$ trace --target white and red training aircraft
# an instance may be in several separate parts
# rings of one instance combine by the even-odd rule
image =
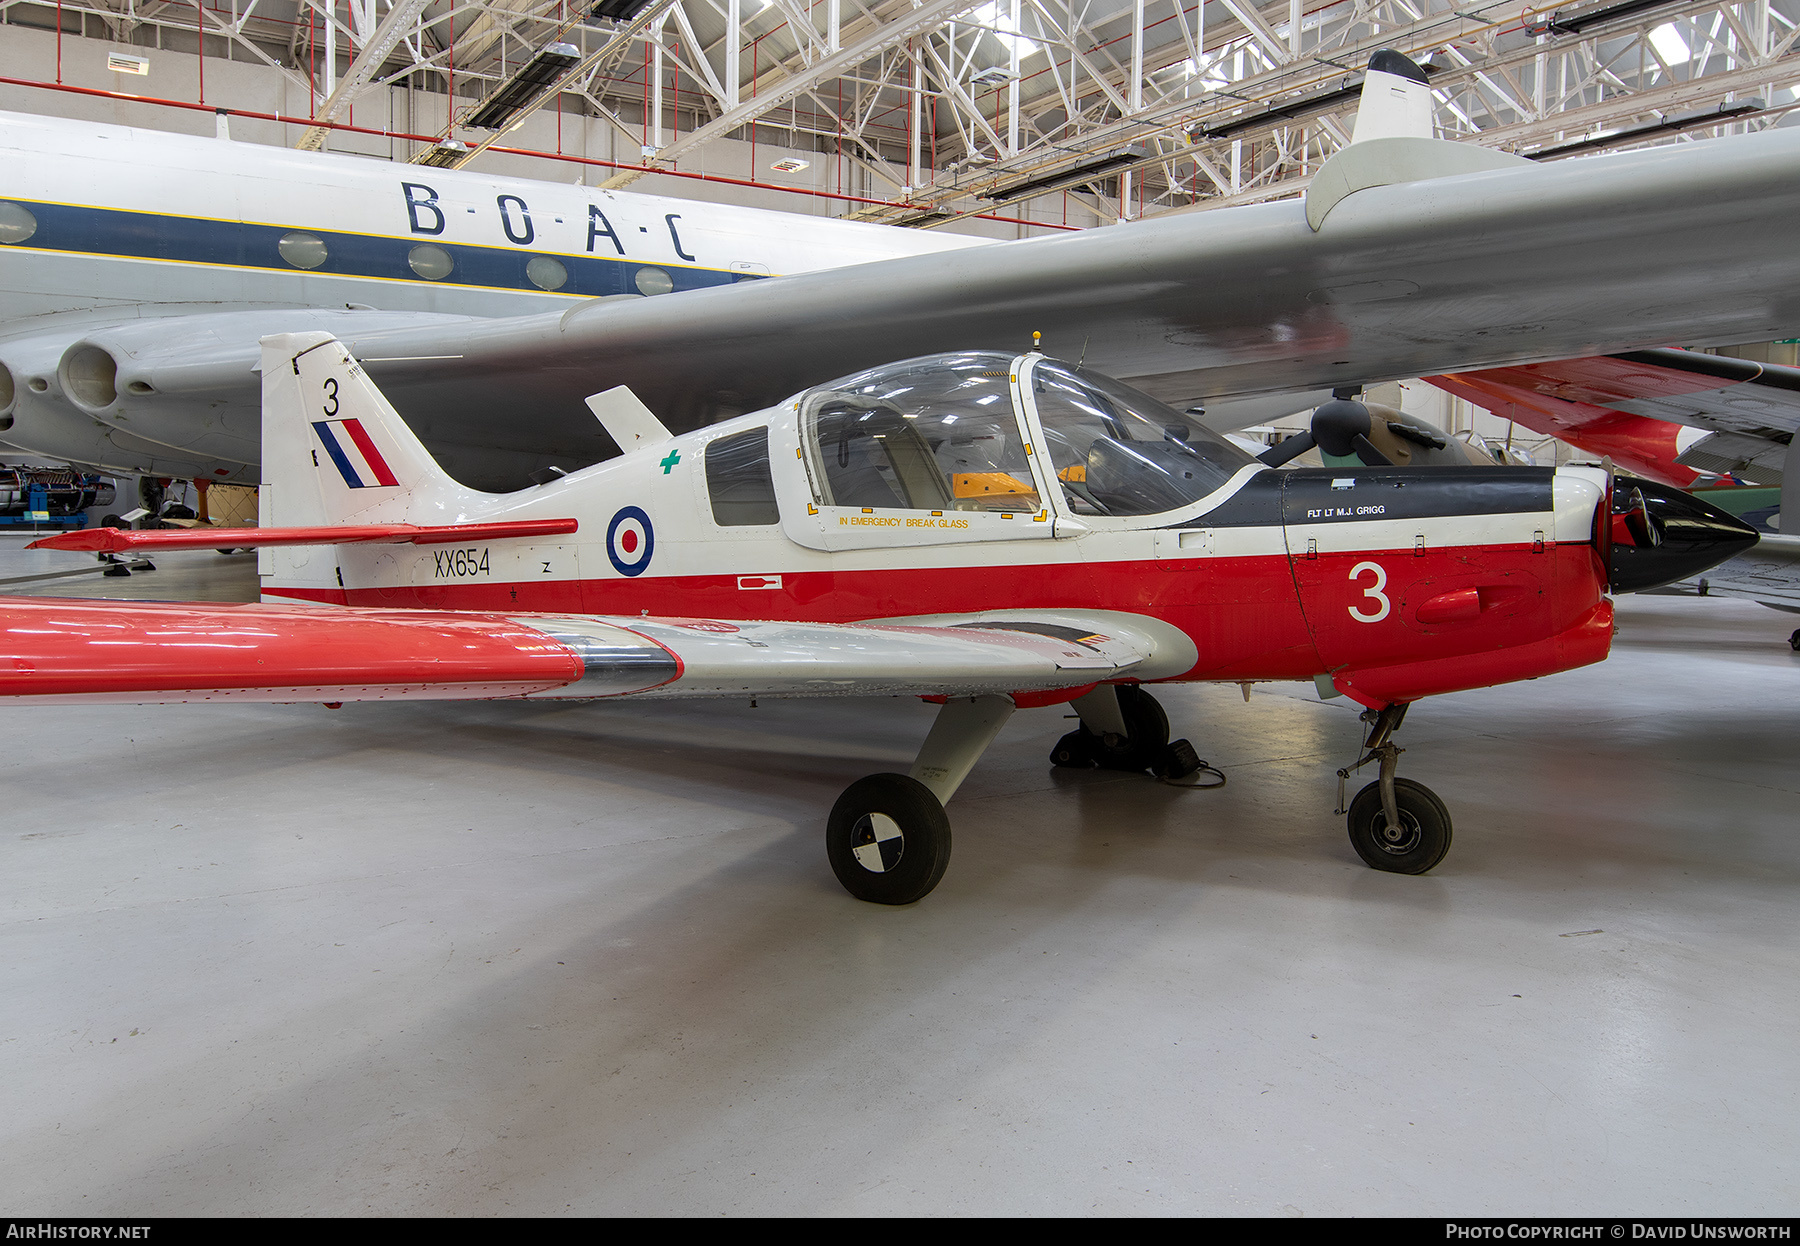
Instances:
[[[1615,539],[1634,544],[1630,578],[1678,577],[1755,541],[1727,516],[1701,536],[1652,545],[1674,520],[1634,501],[1614,520],[1610,477],[1595,468],[1271,469],[1165,405],[1114,381],[1034,352],[941,354],[864,371],[753,414],[674,438],[623,388],[589,400],[626,455],[535,487],[503,495],[473,492],[443,473],[338,339],[318,331],[263,339],[264,528],[232,531],[233,542],[262,546],[263,603],[237,606],[5,599],[6,692],[30,701],[336,701],[411,698],[919,695],[943,702],[910,775],[871,775],[846,789],[827,821],[828,858],[853,896],[894,905],[920,899],[941,879],[951,847],[944,807],[1013,709],[1071,703],[1083,722],[1055,751],[1058,763],[1185,770],[1148,682],[1314,680],[1363,704],[1380,773],[1348,806],[1351,841],[1372,867],[1417,874],[1437,865],[1450,846],[1451,818],[1427,787],[1395,777],[1394,729],[1419,697],[1544,675],[1603,659],[1611,642]],[[218,530],[66,533],[38,545],[101,551],[218,544]],[[1320,416],[1310,440],[1355,442],[1356,429]]]

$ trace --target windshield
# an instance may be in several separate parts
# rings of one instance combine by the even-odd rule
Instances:
[[[802,421],[820,503],[848,507],[1034,512],[1041,508],[1011,397],[1014,356],[986,351],[926,357],[870,370],[811,391],[802,402]]]
[[[1172,510],[1190,504],[1225,484],[1235,472],[1256,460],[1180,412],[1117,381],[1086,370],[1043,359],[1035,370],[1032,389],[1056,477],[1072,510],[1081,515],[1136,516]]]

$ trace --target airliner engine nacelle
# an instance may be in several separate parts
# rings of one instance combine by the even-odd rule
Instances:
[[[94,420],[199,458],[213,457],[254,467],[259,458],[260,406],[242,398],[242,378],[258,366],[260,337],[299,322],[310,328],[356,338],[417,323],[417,313],[400,316],[376,311],[303,309],[195,313],[73,327],[53,370],[59,388],[73,407]],[[193,419],[196,403],[207,407],[206,420]],[[461,321],[467,317],[444,317],[444,321]]]

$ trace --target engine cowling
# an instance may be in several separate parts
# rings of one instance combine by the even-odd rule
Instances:
[[[1614,593],[1638,592],[1691,578],[1753,547],[1760,538],[1756,529],[1723,510],[1671,486],[1623,473],[1614,477],[1608,528],[1610,550],[1608,558],[1609,586]]]

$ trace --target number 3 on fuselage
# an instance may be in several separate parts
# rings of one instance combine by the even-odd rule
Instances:
[[[1384,619],[1390,614],[1391,602],[1383,591],[1387,583],[1387,572],[1378,564],[1371,561],[1357,563],[1348,576],[1354,582],[1366,571],[1374,572],[1375,578],[1373,585],[1365,589],[1363,595],[1378,602],[1380,606],[1371,613],[1354,605],[1348,607],[1351,616],[1361,623],[1375,623]]]

